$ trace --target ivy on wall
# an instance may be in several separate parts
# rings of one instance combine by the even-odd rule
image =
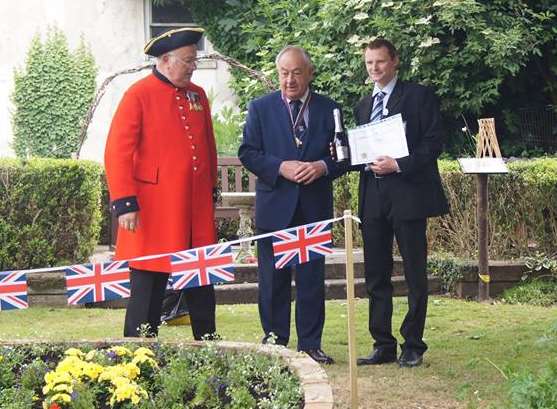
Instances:
[[[91,51],[82,39],[75,51],[70,51],[65,35],[58,28],[49,28],[44,43],[39,34],[35,35],[28,50],[25,66],[14,71],[15,85],[12,100],[15,107],[12,117],[12,123],[14,136],[13,149],[18,157],[25,158],[30,156],[39,157],[68,158],[78,149],[80,126],[95,93],[97,69]]]

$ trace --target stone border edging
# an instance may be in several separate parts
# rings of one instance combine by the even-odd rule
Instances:
[[[283,346],[266,344],[266,345],[244,342],[222,341],[215,341],[217,346],[225,349],[241,351],[249,350],[275,356],[279,356],[295,374],[299,379],[304,392],[304,409],[332,409],[334,402],[332,391],[326,372],[320,365],[304,353],[293,351]],[[159,343],[150,338],[122,338],[120,339],[85,340],[58,341],[40,340],[26,340],[0,341],[0,346],[39,344],[65,344],[69,345],[84,344],[108,344],[112,345],[125,343],[148,344]],[[175,342],[171,341],[167,342],[161,342],[161,344],[169,344],[180,346],[202,347],[206,343],[203,341]]]

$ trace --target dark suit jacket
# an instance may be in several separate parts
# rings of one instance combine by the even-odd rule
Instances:
[[[409,156],[397,159],[401,172],[385,176],[381,181],[390,193],[392,202],[392,215],[401,220],[409,220],[442,215],[448,212],[448,205],[443,190],[437,164],[437,159],[442,149],[443,129],[438,100],[431,89],[415,83],[398,80],[387,104],[388,116],[401,113],[405,125]],[[367,184],[366,177],[374,176],[368,172],[364,172],[362,167],[360,174],[359,197],[359,214],[361,218],[379,216],[380,205],[377,195],[366,195]],[[358,125],[368,123],[371,114],[373,98],[369,95],[361,99],[355,108],[356,121]],[[364,203],[366,196],[368,200]]]
[[[256,227],[263,230],[276,230],[288,227],[293,218],[296,207],[300,206],[307,223],[331,218],[333,213],[333,203],[332,180],[342,172],[330,156],[329,144],[333,139],[334,131],[333,108],[339,108],[335,102],[324,96],[311,92],[311,98],[308,105],[309,115],[309,123],[302,149],[296,147],[290,122],[288,109],[281,97],[281,93],[277,91],[266,95],[251,102],[248,108],[248,114],[243,133],[243,141],[239,149],[238,155],[244,166],[258,177],[256,184]],[[320,178],[308,185],[301,185],[291,182],[279,175],[280,163],[285,160],[317,161],[324,160],[328,168],[328,175]]]

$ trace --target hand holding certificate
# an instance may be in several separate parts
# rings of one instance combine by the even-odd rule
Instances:
[[[365,164],[373,162],[380,156],[389,156],[396,159],[409,155],[405,134],[405,130],[401,115],[397,114],[377,122],[357,127],[348,131],[348,138],[350,150],[351,165]]]

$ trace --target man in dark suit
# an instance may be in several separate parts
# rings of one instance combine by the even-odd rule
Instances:
[[[280,90],[251,101],[243,134],[243,141],[239,149],[239,157],[245,167],[258,177],[256,185],[256,226],[259,234],[332,218],[333,210],[332,179],[341,173],[329,154],[328,146],[334,135],[333,109],[339,107],[335,102],[310,90],[309,84],[313,77],[313,68],[310,58],[304,49],[290,45],[277,54],[276,63],[280,84]],[[258,240],[259,288],[259,312],[264,334],[263,343],[268,342],[273,335],[277,344],[287,345],[290,333],[291,268],[275,269],[271,238]],[[325,316],[324,287],[324,258],[296,266],[296,324],[298,339],[298,350],[305,352],[319,363],[330,364],[334,361],[321,350],[321,339]]]
[[[426,224],[427,218],[448,213],[448,205],[443,190],[436,160],[442,149],[443,130],[438,101],[431,89],[414,83],[398,80],[396,75],[399,59],[395,47],[386,39],[376,39],[368,44],[364,53],[365,66],[374,86],[373,93],[364,97],[356,106],[355,113],[358,125],[375,122],[385,117],[400,114],[404,123],[409,155],[401,158],[382,156],[372,163],[361,168],[360,175],[359,198],[359,213],[362,223],[366,285],[369,296],[369,329],[374,341],[374,349],[369,356],[357,359],[360,366],[395,362],[397,355],[397,341],[391,330],[393,288],[391,282],[393,263],[393,238],[395,237],[403,260],[404,272],[408,290],[408,311],[400,329],[404,340],[399,361],[400,367],[411,367],[420,365],[427,346],[423,340],[428,298],[428,291],[426,267],[427,253]]]

